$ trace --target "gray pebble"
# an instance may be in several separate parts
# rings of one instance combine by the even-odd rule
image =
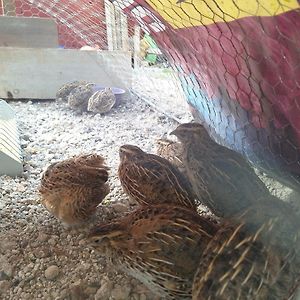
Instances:
[[[56,279],[59,274],[60,271],[58,267],[54,265],[50,266],[45,270],[45,275],[46,279],[51,280],[52,280]]]

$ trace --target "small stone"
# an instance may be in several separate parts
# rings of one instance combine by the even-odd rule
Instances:
[[[115,203],[117,204],[113,204],[112,207],[113,208],[115,212],[119,213],[123,213],[128,211],[128,207],[126,205],[119,203]]]
[[[116,285],[112,291],[112,293],[111,294],[114,300],[121,300],[128,299],[131,291],[131,288],[127,286],[124,286]]]
[[[7,280],[2,280],[4,281],[0,281],[0,295],[3,295],[7,292],[11,285],[9,281]]]
[[[30,140],[30,136],[26,134],[23,134],[22,136],[23,140],[28,141]]]
[[[6,260],[4,256],[3,256],[1,257],[0,258],[0,278],[7,279],[12,277],[13,273],[13,266]]]
[[[53,265],[51,266],[49,266],[45,271],[45,275],[46,279],[50,280],[54,280],[59,274],[59,268],[57,266]]]
[[[87,298],[83,290],[83,284],[79,279],[78,281],[70,285],[69,289],[70,295],[71,300],[85,300]]]
[[[18,186],[16,188],[17,191],[20,192],[24,192],[26,189],[26,187],[22,184],[18,184]]]
[[[134,293],[133,295],[132,293],[130,300],[140,300],[140,298],[138,294]]]
[[[139,298],[139,300],[147,300],[147,298],[145,294],[141,294]]]
[[[41,232],[42,233],[39,233],[37,240],[40,242],[44,242],[48,240],[49,238],[50,237],[46,234]]]
[[[94,297],[95,300],[98,300],[109,299],[110,294],[111,296],[112,282],[104,282],[98,290]],[[125,299],[127,298],[122,298]]]
[[[95,287],[88,287],[84,290],[85,294],[90,295],[95,295],[98,289]]]
[[[0,270],[0,281],[2,281],[8,279],[9,279],[9,278],[6,273],[2,270],[1,272]]]

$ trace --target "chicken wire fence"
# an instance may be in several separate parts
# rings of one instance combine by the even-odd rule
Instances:
[[[79,48],[84,45],[96,46],[102,49],[118,49],[133,50],[134,36],[148,34],[152,36],[179,78],[180,87],[173,86],[176,94],[182,91],[195,119],[205,125],[212,137],[220,143],[243,154],[258,167],[267,172],[280,181],[295,189],[300,190],[300,14],[299,0],[201,0],[117,0],[113,1],[91,0],[2,0],[0,11],[3,15],[10,15],[32,17],[50,17],[55,19],[58,25],[60,45],[66,48]],[[142,28],[141,34],[136,29],[136,23]],[[169,80],[175,80],[171,75]]]

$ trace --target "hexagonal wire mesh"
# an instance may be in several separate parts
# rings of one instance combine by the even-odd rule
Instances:
[[[51,1],[41,0],[2,0],[0,3],[0,15],[27,17],[54,18],[56,21],[58,26],[59,40],[59,46],[66,48],[79,48],[85,45],[96,46],[102,49],[108,49],[107,38],[107,30],[105,14],[105,0],[96,1],[92,0],[74,1],[61,1],[57,0]],[[133,26],[129,26],[129,35],[133,35]],[[118,9],[115,13],[121,13]]]
[[[212,0],[202,1],[190,0],[168,1],[152,0],[136,2],[135,1],[113,1],[139,21],[142,27],[152,34],[180,75],[181,83],[196,120],[204,124],[218,142],[242,153],[252,162],[282,182],[300,191],[300,64],[300,34],[299,30],[300,20],[299,1],[241,1],[237,0],[223,1]]]
[[[299,31],[300,17],[298,0],[286,1],[272,0],[267,3],[253,0],[246,4],[242,0],[219,1],[215,0],[199,1],[185,0],[173,1],[147,0],[149,1],[117,0],[112,2],[140,24],[146,32],[150,32],[180,75],[180,81],[195,118],[204,124],[217,141],[246,155],[249,160],[289,186],[300,191],[300,165],[299,161],[300,131],[300,103]],[[112,16],[109,22],[106,17],[109,1],[83,0],[15,0],[1,0],[0,5],[0,13],[11,16],[54,18],[58,25],[60,45],[67,48],[78,48],[84,45],[96,46],[102,49],[108,49],[107,31],[111,29],[111,22],[117,23],[119,19]],[[133,27],[129,20],[129,26],[125,23],[118,26],[119,30],[126,24],[129,30],[129,41],[132,41]],[[116,44],[110,48],[117,49],[124,46]],[[129,43],[128,47],[132,47],[134,43]]]
[[[204,124],[218,142],[242,153],[256,165],[291,187],[300,190],[300,165],[299,161],[300,131],[300,104],[299,29],[300,21],[299,4],[297,0],[287,1],[272,0],[267,3],[263,1],[251,1],[246,3],[240,0],[221,1],[213,0],[201,1],[191,0],[171,1],[149,0],[145,1],[119,0],[112,2],[122,9],[132,19],[138,22],[146,32],[150,32],[180,76],[180,81],[195,118]],[[84,45],[96,46],[102,49],[108,49],[107,31],[112,29],[106,17],[108,1],[82,0],[46,0],[2,0],[0,11],[5,15],[11,15],[31,17],[53,17],[58,25],[60,45],[67,48],[78,48]],[[129,37],[132,42],[133,28],[129,20]],[[117,18],[110,21],[117,23]],[[118,24],[121,29],[125,24]],[[112,45],[116,50],[119,45]]]
[[[299,1],[295,0],[226,0],[163,0],[111,0],[128,15],[128,27],[129,37],[133,36],[133,20],[138,22],[144,31],[152,35],[180,78],[180,82],[195,119],[205,126],[216,141],[245,155],[249,160],[272,176],[300,192],[300,16]],[[110,1],[96,0],[2,0],[0,4],[0,14],[30,17],[50,17],[55,19],[58,25],[60,45],[67,48],[79,48],[84,45],[97,46],[102,49],[125,47],[119,44],[109,45],[107,38],[107,31],[111,30],[112,23],[119,22],[112,15],[109,22],[107,17]],[[122,35],[122,28],[125,24],[118,24],[119,32],[113,33]],[[132,48],[132,42],[127,47]],[[121,13],[116,10],[115,15]]]

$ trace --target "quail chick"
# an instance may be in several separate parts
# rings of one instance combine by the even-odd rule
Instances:
[[[57,92],[56,95],[56,100],[61,99],[66,102],[68,101],[68,97],[70,93],[72,90],[80,85],[84,85],[88,83],[89,82],[83,81],[75,81],[65,84],[62,86],[60,88]]]
[[[193,277],[197,267],[200,256],[207,244],[218,230],[218,226],[189,209],[180,206],[160,205],[155,206],[147,206],[141,207],[121,219],[107,224],[99,225],[93,229],[89,237],[91,245],[100,253],[110,259],[113,264],[128,274],[143,282],[150,290],[164,299],[191,299],[191,290]]]
[[[116,102],[116,98],[114,94],[111,89],[112,88],[106,88],[103,90],[96,91],[90,98],[89,97],[87,110],[96,113],[105,113],[111,110],[113,106],[114,106]]]
[[[68,97],[68,103],[69,107],[77,111],[82,112],[87,111],[88,103],[89,98],[93,95],[94,91],[93,88],[94,84],[92,83],[86,83],[88,84],[83,84],[78,86],[71,91]]]
[[[182,160],[183,154],[183,147],[181,143],[169,139],[161,138],[163,139],[158,139],[156,142],[156,149],[157,149],[156,153],[160,156],[168,160],[169,161],[180,170],[180,172],[186,175],[186,173],[184,165]]]
[[[196,197],[188,180],[180,171],[167,160],[154,154],[149,154],[140,149],[139,147],[131,145],[124,145],[119,148],[120,162],[118,173],[124,191],[133,199],[141,205],[159,204],[168,203],[176,205],[181,205],[192,209],[196,209]]]
[[[109,187],[107,183],[108,177],[108,167],[105,166],[103,157],[99,155],[94,154],[90,155],[83,155],[51,164],[43,174],[39,191],[42,197],[42,203],[50,213],[66,224],[71,225],[79,224],[89,219],[94,213],[97,207],[109,192]]]
[[[179,125],[171,134],[177,135],[183,146],[183,160],[186,170],[189,179],[197,196],[205,194],[202,198],[204,202],[217,216],[226,217],[230,217],[244,210],[252,204],[259,202],[259,199],[270,197],[270,193],[264,184],[258,177],[248,162],[238,153],[218,144],[212,140],[203,126],[197,123],[188,123]]]
[[[254,233],[250,234],[245,224],[226,221],[220,225],[220,229],[208,244],[199,261],[198,269],[194,278],[192,293],[193,295],[193,300],[212,299],[228,300],[245,299],[261,300],[268,299],[288,299],[293,293],[297,282],[296,269],[286,256],[279,253],[277,249],[263,242],[262,234],[267,235],[272,234],[272,223],[267,223],[262,226]]]

